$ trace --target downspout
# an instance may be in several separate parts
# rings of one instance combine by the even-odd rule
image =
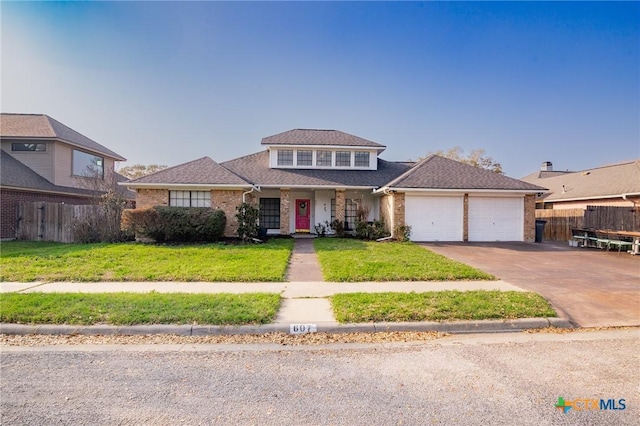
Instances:
[[[246,201],[246,195],[247,195],[254,192],[254,190],[258,192],[261,192],[261,190],[259,186],[252,186],[250,190],[242,193],[242,203],[245,203]]]
[[[395,207],[395,198],[391,198],[392,202],[392,205],[390,213],[389,211],[390,217],[390,222],[389,227],[390,233],[392,238],[395,238],[395,231],[394,233],[395,225],[395,219],[394,215]],[[383,188],[382,191],[384,195],[392,195],[394,191],[392,191],[387,187],[388,188]]]

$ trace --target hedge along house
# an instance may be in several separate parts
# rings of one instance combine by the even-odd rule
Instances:
[[[383,219],[388,230],[393,233],[400,225],[412,226],[412,241],[533,241],[535,234],[535,197],[543,188],[438,156],[431,156],[415,164],[386,161],[378,157],[386,146],[336,130],[296,129],[262,139],[265,150],[219,164],[207,157],[167,169],[123,184],[137,192],[137,208],[156,206],[177,206],[210,207],[222,209],[227,217],[226,236],[234,236],[237,228],[235,217],[236,207],[244,201],[257,203],[260,211],[260,226],[270,234],[314,233],[315,225],[336,220],[343,221],[347,230],[353,230],[358,213],[365,213],[369,221]]]

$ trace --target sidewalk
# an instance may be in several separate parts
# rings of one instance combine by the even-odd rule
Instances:
[[[153,291],[163,293],[280,293],[283,299],[280,310],[274,324],[259,326],[178,326],[168,325],[123,327],[101,326],[29,326],[14,324],[0,324],[0,332],[18,334],[38,333],[43,334],[143,334],[166,333],[188,335],[219,334],[258,334],[276,331],[290,333],[292,324],[312,324],[319,331],[338,333],[343,332],[408,331],[479,332],[517,331],[529,328],[539,328],[553,325],[557,327],[573,327],[568,320],[560,318],[547,318],[491,321],[460,321],[449,323],[421,322],[413,323],[337,324],[327,297],[338,293],[423,292],[453,290],[464,291],[481,290],[526,291],[504,281],[384,282],[338,283],[322,281],[321,267],[313,250],[313,239],[296,239],[287,274],[288,282],[238,283],[216,282],[96,282],[12,283],[8,282],[0,283],[0,292],[79,292],[90,293],[123,292],[146,293]]]

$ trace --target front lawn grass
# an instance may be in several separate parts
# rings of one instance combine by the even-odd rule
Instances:
[[[314,244],[325,280],[339,282],[383,281],[435,281],[458,280],[494,280],[494,276],[459,262],[451,260],[413,243],[388,242],[382,243],[352,239],[328,238],[316,238]]]
[[[93,325],[98,324],[125,325],[152,324],[186,324],[221,325],[266,324],[274,320],[280,305],[280,295],[265,293],[241,294],[195,294],[173,293],[96,293],[92,294],[76,293],[5,293],[0,296],[0,323]]]
[[[0,248],[0,280],[21,282],[38,281],[182,281],[235,282],[284,281],[287,265],[293,246],[292,239],[272,239],[263,244],[232,245],[216,244],[186,245],[160,245],[133,243],[107,244],[71,244],[36,242],[3,242]]]
[[[538,294],[528,292],[474,291],[443,291],[439,292],[411,293],[360,293],[338,294],[330,298],[337,321],[343,323],[382,322],[443,321],[464,320],[507,319],[543,317],[555,317],[556,313],[547,301]]]

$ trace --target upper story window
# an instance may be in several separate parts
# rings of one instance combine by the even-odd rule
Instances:
[[[370,163],[370,153],[368,152],[360,152],[356,151],[355,154],[355,167],[369,167]]]
[[[278,166],[292,166],[293,164],[293,150],[281,150],[279,149],[277,153],[277,162]]]
[[[351,165],[351,152],[349,151],[336,151],[336,167],[350,167]]]
[[[93,177],[104,178],[104,158],[81,151],[73,150],[73,163],[72,170],[74,176]]]
[[[297,165],[300,166],[312,166],[312,162],[313,152],[310,150],[298,150],[297,153]]]
[[[11,147],[12,151],[25,151],[30,152],[28,151],[42,152],[46,151],[46,144],[44,143],[12,143]]]
[[[211,207],[211,191],[169,191],[169,206],[186,207]]]
[[[332,164],[332,151],[328,151],[318,150],[320,151],[316,151],[316,166],[323,166],[330,167]]]

